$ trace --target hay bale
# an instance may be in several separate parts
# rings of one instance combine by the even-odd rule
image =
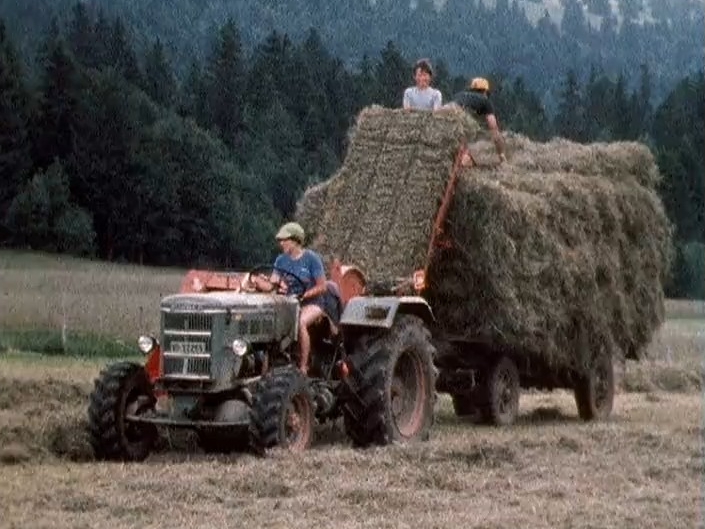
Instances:
[[[655,188],[662,179],[655,161],[654,155],[646,145],[634,141],[598,142],[582,144],[562,138],[554,138],[546,142],[535,142],[522,135],[510,131],[503,134],[509,165],[517,171],[574,173],[584,175],[599,175],[621,180],[634,179],[639,183],[650,188]],[[494,144],[488,140],[480,140],[472,143],[469,147],[476,159],[481,163],[489,160],[494,161],[496,157]]]
[[[510,163],[491,169],[469,169],[462,171],[444,230],[452,241],[452,249],[438,250],[431,261],[424,294],[435,312],[440,332],[487,342],[539,357],[551,366],[581,370],[594,353],[605,350],[616,356],[631,356],[643,350],[664,316],[663,284],[670,261],[671,228],[653,184],[659,177],[653,158],[645,147],[626,143],[585,145],[560,140],[538,145],[521,139]],[[312,246],[323,253],[360,266],[372,281],[407,276],[424,265],[431,228],[460,140],[469,136],[458,114],[414,113],[374,108],[364,114],[351,138],[350,151],[341,169],[320,189],[301,199],[299,217],[313,219],[320,236]]]
[[[345,262],[354,262],[363,268],[371,280],[386,279],[392,274],[406,274],[423,265],[433,219],[460,144],[474,139],[479,129],[477,123],[460,109],[441,112],[409,111],[371,106],[361,112],[351,133],[348,150],[344,163],[326,184],[307,191],[299,202],[295,216],[313,236],[310,245],[325,255],[335,254]]]
[[[653,191],[642,186],[598,177],[559,173],[516,173],[507,168],[490,176],[469,171],[462,175],[449,215],[448,230],[454,246],[436,255],[429,269],[429,285],[426,295],[444,331],[471,339],[478,339],[540,357],[551,366],[583,369],[596,351],[604,350],[618,357],[643,350],[664,317],[663,283],[670,260],[668,249],[670,238],[669,224],[662,205]]]
[[[330,184],[330,180],[328,180],[314,185],[308,188],[301,199],[296,203],[295,217],[299,223],[306,227],[307,237],[311,240],[315,240],[320,230],[320,225],[324,210],[327,196],[328,188]]]

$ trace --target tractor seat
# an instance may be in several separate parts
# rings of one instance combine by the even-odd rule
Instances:
[[[320,330],[327,331],[323,334],[333,337],[337,336],[339,330],[338,326],[342,313],[342,301],[338,286],[334,281],[326,280],[327,289],[324,295],[324,304],[325,306],[324,313],[312,323],[312,327],[322,327],[328,325],[327,329],[323,328]]]

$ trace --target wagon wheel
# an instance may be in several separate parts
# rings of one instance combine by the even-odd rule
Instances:
[[[515,423],[518,414],[520,391],[520,380],[518,370],[515,363],[511,358],[504,356],[489,369],[484,392],[482,411],[484,422],[500,426],[505,426]]]
[[[607,354],[600,354],[593,362],[587,374],[578,376],[574,388],[574,394],[580,418],[586,421],[597,420],[604,420],[610,416],[613,406],[615,386],[614,375],[614,369],[611,356]]]

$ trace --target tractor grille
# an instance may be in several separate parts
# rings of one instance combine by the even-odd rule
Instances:
[[[237,319],[235,326],[236,331],[239,336],[251,338],[262,337],[268,338],[274,331],[274,320],[273,316],[267,315],[261,315],[256,314],[252,315],[244,315]]]
[[[211,331],[213,318],[214,314],[208,314],[198,313],[194,314],[190,313],[178,313],[164,312],[164,328],[171,330],[182,330],[186,331],[190,330],[197,331]]]
[[[201,377],[210,378],[210,358],[193,357],[181,358],[171,356],[165,352],[163,364],[163,374],[168,377],[175,378],[182,376],[186,378],[194,377]]]
[[[163,353],[162,372],[164,377],[203,380],[211,379],[212,330],[214,319],[214,314],[190,313],[177,313],[163,312]]]

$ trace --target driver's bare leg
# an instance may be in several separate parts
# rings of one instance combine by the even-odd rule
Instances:
[[[299,369],[305,374],[307,374],[309,356],[311,344],[310,343],[310,337],[308,327],[315,321],[324,314],[322,310],[319,306],[311,304],[301,308],[299,320]]]

